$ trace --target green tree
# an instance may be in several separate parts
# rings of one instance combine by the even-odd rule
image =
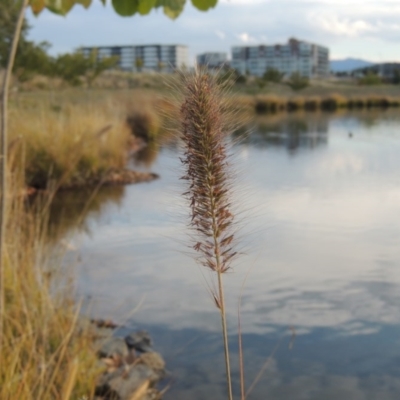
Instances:
[[[54,75],[60,77],[72,85],[77,86],[82,83],[81,78],[87,73],[88,69],[88,62],[86,58],[83,53],[79,52],[69,54],[65,54],[58,56],[54,63],[54,67],[53,72]]]
[[[293,72],[287,81],[286,84],[296,91],[303,89],[309,86],[309,78],[303,76],[298,72]]]
[[[264,74],[263,75],[263,79],[267,82],[272,82],[277,83],[281,82],[284,76],[284,73],[280,72],[278,69],[272,68],[267,68]]]
[[[19,80],[25,80],[30,78],[34,73],[48,74],[50,65],[50,58],[47,53],[49,45],[46,41],[39,44],[27,40],[27,35],[30,28],[24,18],[21,32],[21,36],[19,41],[14,64],[14,72]],[[8,58],[14,33],[14,29],[18,16],[19,11],[18,2],[14,0],[1,0],[0,7],[0,67],[5,68],[7,65]]]
[[[142,58],[136,58],[135,61],[135,66],[137,70],[137,71],[141,72],[143,67],[144,63]]]
[[[358,80],[358,83],[361,85],[374,85],[381,84],[382,82],[382,78],[373,71],[371,70],[369,70],[363,77]]]
[[[393,73],[392,83],[395,84],[400,84],[400,69],[395,69]]]
[[[93,49],[90,53],[88,57],[86,57],[87,69],[85,75],[86,80],[89,87],[91,87],[96,78],[104,71],[114,67],[118,64],[119,58],[118,56],[104,57],[99,60],[97,49]]]

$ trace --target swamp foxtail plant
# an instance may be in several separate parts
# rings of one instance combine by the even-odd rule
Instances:
[[[224,110],[220,88],[213,77],[204,72],[199,71],[185,79],[184,86],[184,99],[181,109],[182,131],[182,138],[185,147],[184,158],[181,160],[185,168],[185,175],[181,178],[188,181],[188,190],[183,194],[189,200],[191,218],[190,227],[195,231],[195,240],[194,249],[200,254],[199,261],[205,267],[215,272],[217,276],[217,289],[213,296],[217,307],[220,311],[224,344],[228,395],[229,400],[232,400],[232,390],[224,292],[222,275],[229,270],[232,260],[236,254],[232,247],[234,236],[232,231],[233,225],[233,215],[230,209],[230,181],[231,175],[227,158],[227,151],[225,143],[226,135],[224,128]]]

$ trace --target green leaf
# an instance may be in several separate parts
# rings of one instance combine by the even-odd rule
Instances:
[[[164,10],[165,15],[173,19],[177,18],[180,15],[184,8],[186,0],[158,0],[156,7],[162,6]]]
[[[156,6],[156,1],[158,0],[139,0],[138,10],[141,15],[145,15],[150,13],[152,9]]]
[[[45,5],[45,0],[31,0],[29,4],[34,14],[37,15],[44,9]]]
[[[124,16],[131,16],[138,12],[139,4],[139,0],[112,0],[112,4],[114,9],[119,15]]]
[[[202,11],[207,11],[207,10],[216,6],[218,0],[191,0],[193,5],[194,6],[198,9]]]
[[[88,9],[90,7],[92,0],[78,0],[77,2],[83,6],[84,8]]]

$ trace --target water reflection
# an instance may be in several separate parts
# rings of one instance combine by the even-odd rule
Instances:
[[[251,271],[244,288],[242,314],[247,378],[250,384],[269,355],[273,354],[264,377],[248,399],[270,398],[282,400],[325,399],[397,399],[400,395],[400,268],[400,115],[393,110],[375,117],[374,123],[366,122],[364,113],[323,114],[278,116],[259,121],[265,125],[237,145],[237,167],[243,178],[238,180],[237,189],[247,210],[243,234],[248,249],[226,281],[230,326],[230,338],[235,349],[237,297],[250,266]],[[179,196],[179,161],[175,146],[162,147],[151,167],[162,178],[150,184],[127,186],[118,201],[120,205],[103,207],[102,217],[92,214],[85,219],[92,235],[77,235],[82,261],[78,274],[79,294],[92,298],[87,304],[94,315],[112,318],[138,328],[147,328],[155,339],[156,347],[165,355],[174,380],[166,399],[185,399],[224,398],[222,346],[219,330],[219,317],[207,292],[204,280],[209,278],[184,252],[185,220],[177,217],[185,208]],[[290,327],[295,327],[296,337],[293,349],[289,349]],[[233,362],[236,366],[237,355],[233,349]],[[132,317],[130,312],[140,304]]]
[[[320,113],[294,113],[292,114],[277,114],[264,117],[259,117],[251,123],[241,127],[233,134],[241,141],[252,145],[265,147],[272,146],[286,148],[290,154],[296,153],[299,148],[305,148],[312,149],[318,146],[323,146],[327,145],[328,138],[327,134],[328,130],[328,116]]]
[[[60,191],[54,197],[49,209],[49,223],[48,234],[50,242],[55,242],[72,234],[77,230],[89,233],[90,231],[88,223],[91,218],[96,219],[100,218],[107,210],[111,204],[120,205],[125,193],[125,187],[121,186],[108,186],[99,188],[94,187]]]

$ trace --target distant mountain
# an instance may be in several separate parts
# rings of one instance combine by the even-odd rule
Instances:
[[[336,72],[345,72],[350,71],[354,69],[366,67],[375,64],[375,63],[368,61],[360,59],[350,58],[345,58],[347,59],[337,60],[332,60],[330,61],[330,65],[331,71]]]

